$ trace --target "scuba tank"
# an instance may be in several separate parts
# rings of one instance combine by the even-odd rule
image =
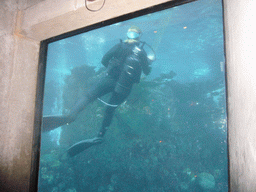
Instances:
[[[127,56],[124,62],[124,64],[122,72],[121,72],[120,76],[116,76],[118,79],[117,83],[114,90],[117,93],[126,95],[130,93],[133,84],[135,83],[139,83],[142,70],[142,68],[140,62],[141,57],[143,53],[147,57],[148,63],[150,63],[154,61],[156,57],[155,58],[155,53],[151,46],[144,42],[140,42],[140,44],[139,45],[135,45],[131,51],[131,54]],[[117,58],[113,58],[110,63],[111,67],[120,66],[120,62]],[[116,107],[119,105],[116,105],[110,104],[98,98],[98,100],[107,105],[111,107]],[[118,74],[120,73],[115,73],[117,71],[115,71],[114,70],[114,74]],[[121,44],[124,43],[120,39]],[[112,71],[110,69],[108,73]]]
[[[143,53],[143,47],[145,43],[140,43],[139,45],[135,45],[132,49],[132,54],[131,54],[125,59],[124,66],[116,86],[115,88],[115,92],[122,94],[125,94],[131,90],[133,84],[135,83],[139,83],[141,74],[142,73],[141,60],[141,59],[145,53],[144,51]]]

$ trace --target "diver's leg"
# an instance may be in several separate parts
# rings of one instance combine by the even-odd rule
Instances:
[[[72,157],[91,147],[92,146],[100,144],[103,142],[103,136],[104,136],[106,132],[108,127],[110,126],[114,113],[114,112],[117,107],[114,107],[108,106],[105,112],[104,120],[103,120],[101,129],[100,130],[96,138],[83,140],[77,143],[76,143],[67,150],[67,154],[71,157]],[[109,103],[113,105],[118,105],[122,103],[128,95],[119,94],[114,92],[111,98],[110,99]]]
[[[77,103],[72,108],[69,113],[64,115],[48,116],[43,117],[42,131],[44,132],[53,130],[54,129],[66,124],[70,124],[70,123],[74,122],[78,114],[83,110],[84,110],[87,105],[94,100],[96,99],[92,97],[90,97],[87,95],[79,99]]]
[[[112,121],[115,110],[118,107],[114,107],[108,106],[106,109],[104,117],[101,128],[97,136],[102,138],[105,134]]]
[[[113,91],[115,83],[113,80],[107,77],[103,77],[98,83],[91,87],[90,91],[76,102],[76,103],[72,108],[68,114],[55,116],[47,116],[43,117],[43,121],[42,130],[43,132],[49,131],[66,124],[70,124],[70,123],[74,122],[80,112],[84,110],[88,104],[92,102],[99,97],[108,93],[109,92]]]
[[[102,138],[105,134],[112,121],[114,114],[115,111],[117,107],[107,106],[104,117],[101,128],[97,136],[98,137]],[[120,105],[128,96],[130,92],[130,90],[122,94],[114,92],[113,93],[112,97],[110,99],[109,103],[113,105]]]

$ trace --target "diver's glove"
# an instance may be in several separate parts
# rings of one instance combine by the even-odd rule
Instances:
[[[95,145],[100,144],[104,141],[102,137],[96,137],[92,139],[83,140],[79,142],[76,143],[70,147],[67,151],[68,155],[71,157],[73,157],[78,154],[82,152],[90,147]]]

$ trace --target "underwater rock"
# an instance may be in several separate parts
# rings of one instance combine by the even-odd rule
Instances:
[[[183,192],[188,192],[189,190],[189,185],[185,182],[181,182],[179,186],[180,186],[180,190]]]
[[[55,153],[57,152],[53,150],[50,154],[46,154],[42,155],[41,160],[40,164],[41,163],[43,165],[48,166],[52,168],[57,168],[61,166],[61,162],[58,160],[59,156],[58,158],[58,153]]]
[[[111,183],[116,184],[118,181],[119,180],[118,175],[114,174],[112,175],[110,181],[111,179]]]
[[[215,188],[215,180],[214,176],[208,173],[202,172],[204,173],[200,173],[197,178],[198,183],[200,187],[204,190],[210,190]]]
[[[42,175],[42,179],[47,181],[47,184],[52,184],[54,180],[54,179],[53,175],[49,174],[50,175],[44,174]]]
[[[113,185],[111,184],[109,185],[108,186],[108,192],[110,192],[115,190]]]
[[[144,178],[145,176],[144,170],[143,169],[139,164],[138,162],[137,165],[133,164],[129,167],[129,172],[133,178],[137,179],[135,180],[140,180]]]
[[[51,192],[58,192],[58,190],[59,192],[58,187],[54,187]]]
[[[66,188],[66,185],[64,181],[63,181],[58,184],[58,188],[61,192],[62,191]]]
[[[151,158],[153,162],[153,164],[157,164],[158,162],[158,157],[156,156],[151,155]]]
[[[104,192],[105,191],[105,187],[103,186],[101,186],[98,188],[98,192]]]
[[[170,79],[171,79],[177,75],[174,71],[171,70],[168,74],[163,73],[161,74],[160,75],[161,78]]]
[[[161,167],[160,170],[162,174],[163,172],[163,176],[167,177],[168,175],[169,177],[170,173],[165,167]]]
[[[220,169],[216,169],[216,171],[215,169],[213,174],[216,179],[220,179],[222,175],[222,171]]]
[[[83,173],[84,177],[85,177],[89,178],[94,179],[96,178],[99,171],[99,167],[97,166],[97,162],[91,162],[91,164],[86,164],[85,166],[85,170],[84,168]]]
[[[204,149],[201,154],[201,158],[206,159],[213,157],[212,156],[212,151],[209,149]]]
[[[77,191],[71,187],[75,186],[78,191],[109,192],[114,191],[129,192],[137,192],[188,191],[205,191],[214,190],[215,184],[215,179],[219,181],[219,176],[224,177],[218,169],[211,174],[206,173],[202,173],[198,176],[191,170],[207,170],[198,159],[203,160],[207,166],[208,162],[213,155],[213,149],[209,150],[203,143],[208,140],[193,129],[198,127],[203,129],[211,125],[206,117],[199,118],[193,114],[198,106],[204,112],[207,106],[199,105],[195,102],[202,101],[198,97],[193,95],[195,91],[187,92],[190,87],[186,85],[179,84],[172,79],[175,74],[171,73],[161,75],[159,82],[142,82],[134,87],[133,92],[127,100],[119,106],[115,114],[111,127],[107,132],[105,145],[90,150],[73,159],[65,158],[59,159],[61,155],[55,151],[41,156],[43,188],[50,192],[53,187],[55,191],[72,192]],[[99,102],[95,102],[86,109],[74,123],[67,128],[64,128],[61,136],[61,147],[65,148],[76,140],[96,134],[106,107]],[[66,87],[64,95],[65,107],[73,105],[71,101],[81,89],[87,90],[90,85],[91,80],[80,80],[81,77],[86,75],[77,70],[75,79],[70,77],[70,85]],[[56,173],[57,171],[61,172],[59,178]],[[102,98],[104,101],[109,99]]]
[[[183,172],[185,175],[186,179],[190,182],[196,181],[195,180],[196,176],[195,175],[190,169],[191,168],[187,168],[183,170]]]
[[[64,192],[76,192],[76,189],[74,188],[70,189],[68,189]]]
[[[55,160],[55,162],[54,160],[50,166],[51,168],[58,167],[61,165],[61,162],[57,160]]]
[[[166,74],[167,73],[162,73],[161,72],[160,77],[154,79],[154,81],[163,81],[163,80],[167,81],[172,79],[176,76],[178,75],[173,71],[171,70],[170,72]]]

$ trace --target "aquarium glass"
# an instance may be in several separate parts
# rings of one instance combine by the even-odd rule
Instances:
[[[84,32],[48,43],[47,49],[46,70],[43,106],[43,115],[38,188],[40,192],[130,192],[213,191],[220,192],[228,191],[227,119],[226,115],[225,60],[224,54],[222,0],[199,0],[193,2],[140,15],[133,18],[125,19],[105,25],[101,23],[100,27],[86,28]],[[103,65],[102,60],[111,48],[118,44],[118,50],[124,50],[125,43],[127,44],[127,31],[132,26],[136,26],[135,34],[128,34],[132,37],[140,36],[140,42],[137,46],[137,53],[135,49],[122,60],[111,54],[111,58],[108,62],[108,66],[117,67],[114,75],[120,72],[119,76],[108,79],[106,76],[110,76],[111,70]],[[145,63],[150,64],[151,72],[148,76],[142,73],[139,83],[134,84],[128,97],[124,97],[129,87],[120,80],[124,71],[124,81],[134,78],[135,70],[143,68]],[[102,122],[109,121],[114,110],[111,124],[102,130]],[[143,54],[146,59],[142,66],[138,55]],[[130,39],[128,43],[133,44],[134,39]],[[106,92],[106,85],[111,87],[107,89],[112,91]],[[99,133],[106,132],[103,138]],[[124,91],[118,91],[117,86]]]

